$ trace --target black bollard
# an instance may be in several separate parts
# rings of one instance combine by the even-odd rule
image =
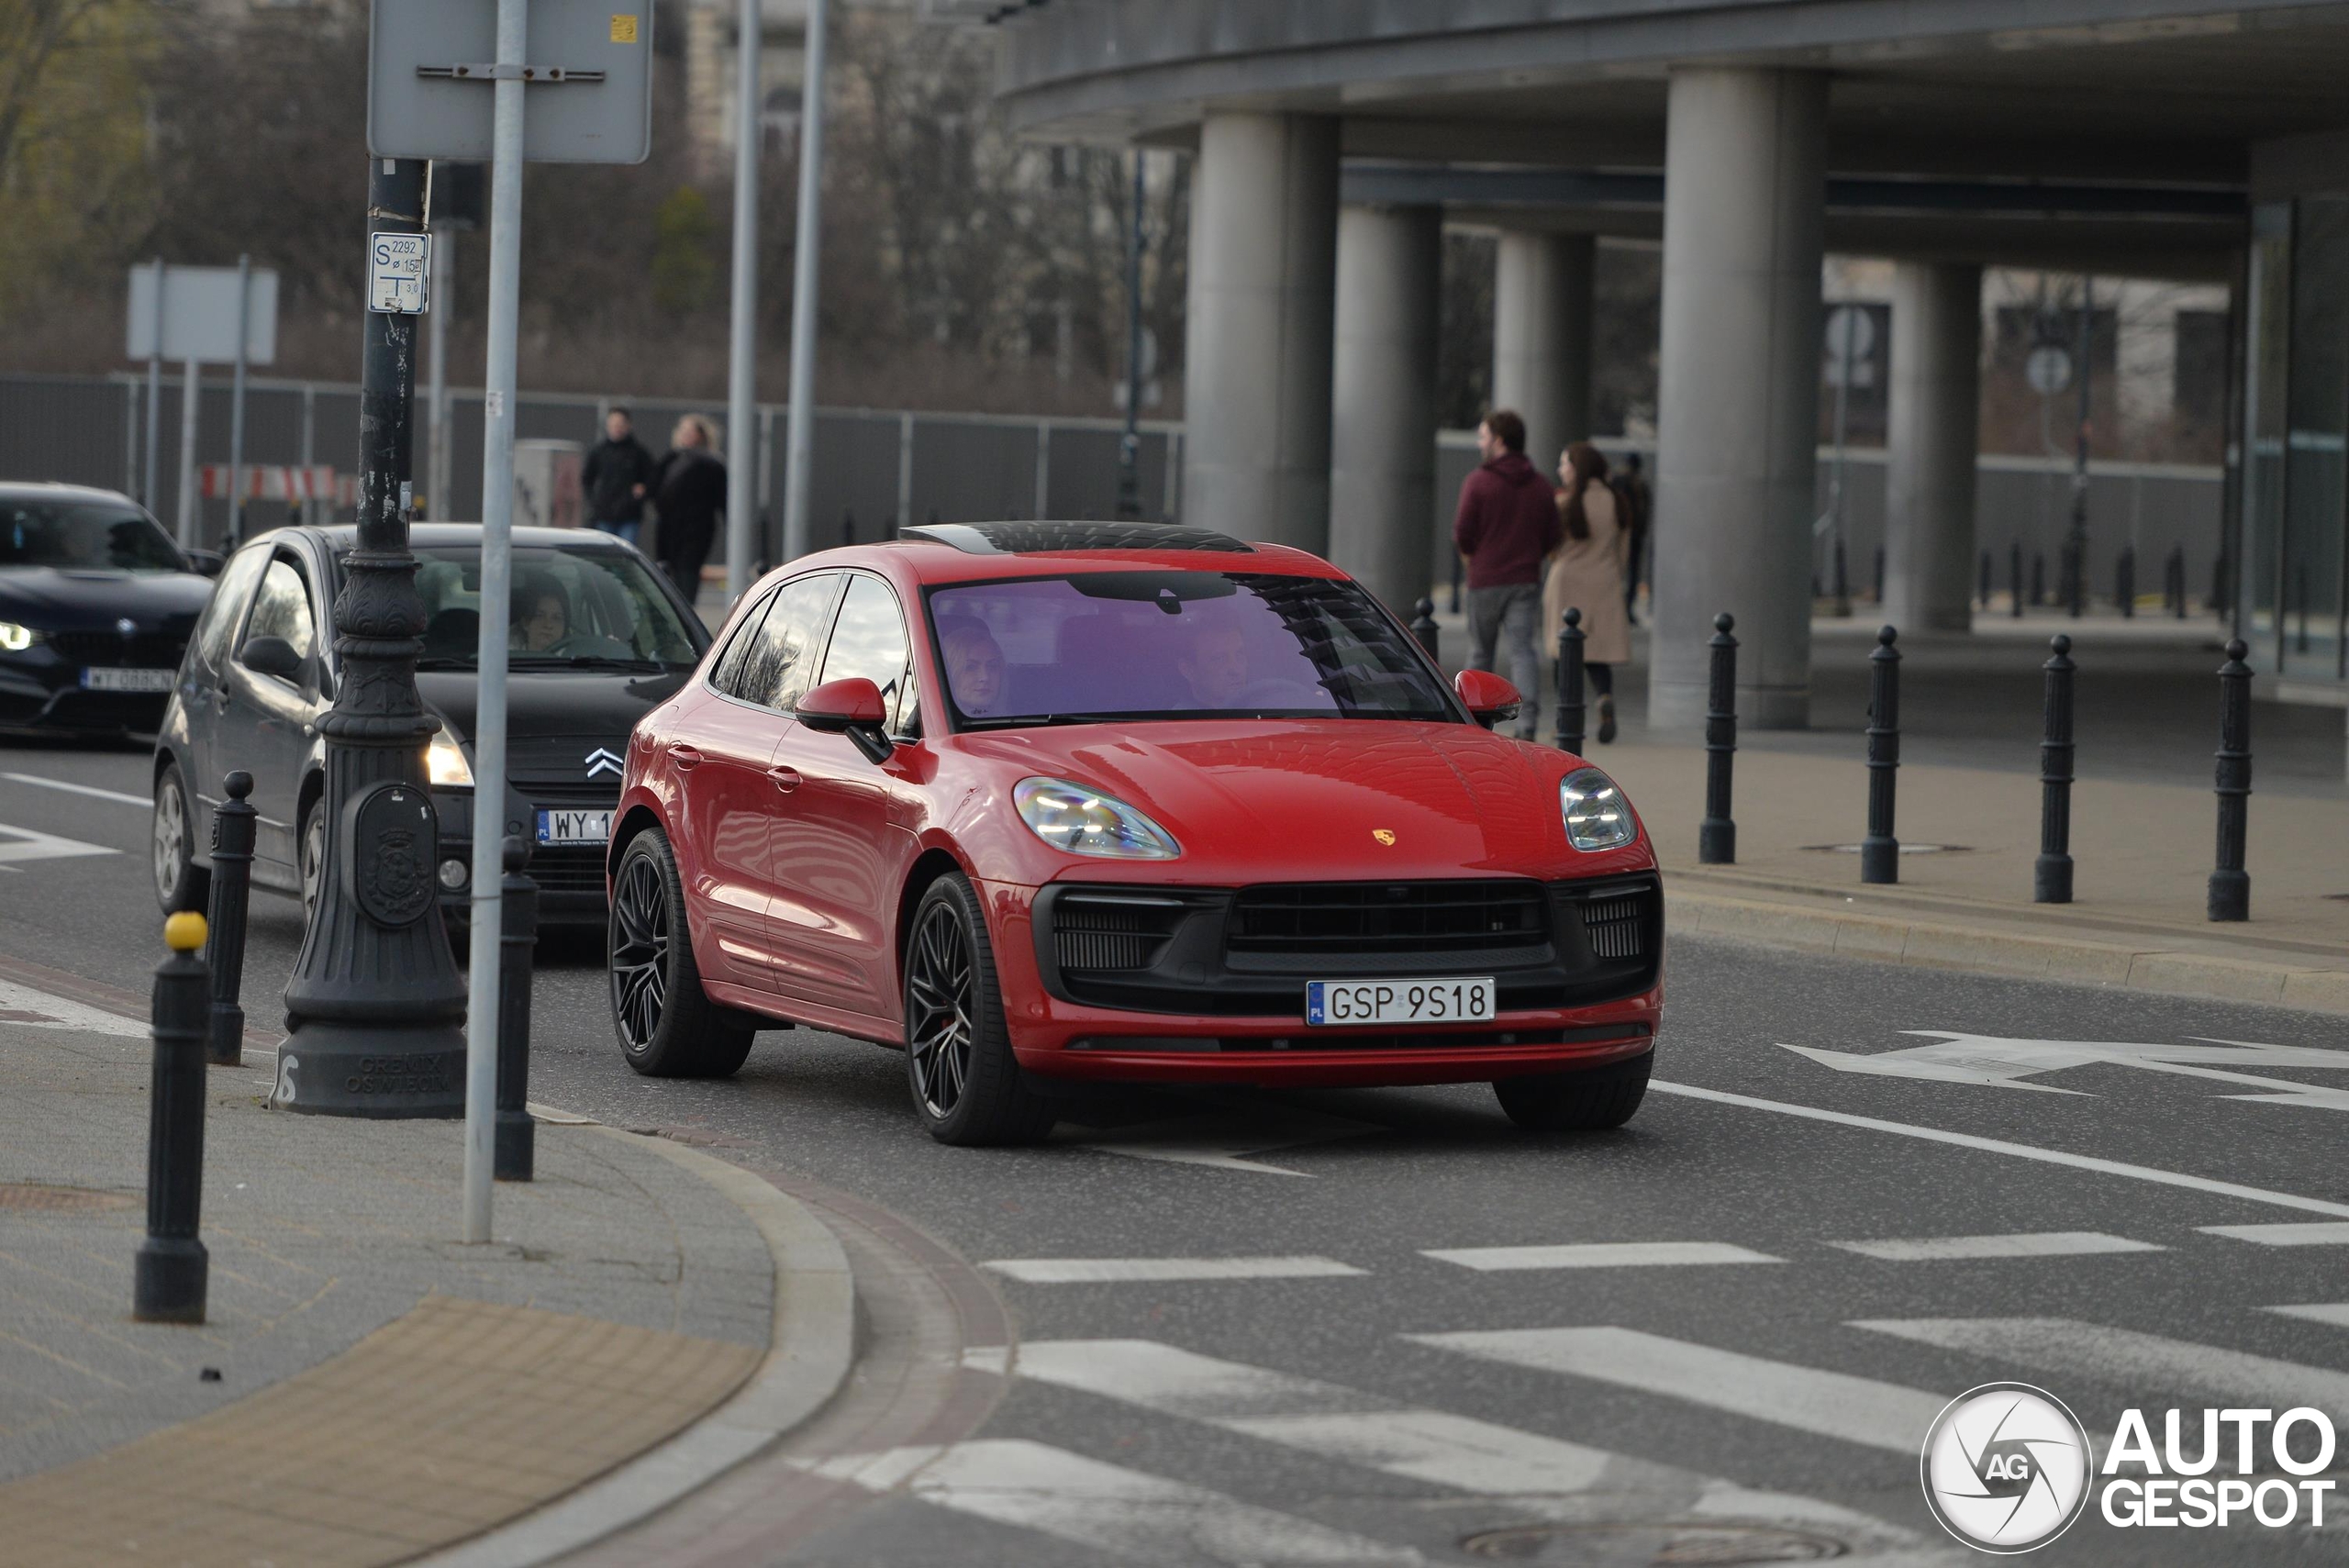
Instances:
[[[1731,632],[1735,621],[1724,612],[1715,618],[1716,634],[1709,641],[1710,658],[1705,738],[1707,766],[1705,815],[1699,825],[1699,863],[1735,864],[1736,831],[1731,805],[1732,766],[1736,745],[1735,674],[1738,643]]]
[[[2183,545],[2175,546],[2165,562],[2165,596],[2166,607],[2170,608],[2175,618],[2182,619],[2187,617],[2187,584],[2185,557]]]
[[[2248,918],[2249,877],[2244,868],[2248,795],[2251,792],[2250,706],[2251,670],[2245,662],[2248,645],[2238,638],[2227,643],[2227,662],[2218,673],[2221,684],[2221,744],[2216,755],[2215,793],[2218,798],[2216,866],[2209,881],[2207,912],[2210,921],[2243,921]]]
[[[2058,635],[2051,639],[2052,657],[2043,665],[2045,675],[2042,757],[2042,847],[2034,864],[2034,902],[2070,903],[2073,898],[2073,860],[2069,853],[2070,791],[2074,776],[2074,662],[2069,657],[2069,636]]]
[[[1834,606],[1834,615],[1846,617],[1850,613],[1850,599],[1848,581],[1846,548],[1840,536],[1834,542],[1832,556],[1832,582]]]
[[[1978,573],[1978,603],[1981,609],[1987,611],[1992,595],[1994,572],[1992,552],[1986,549],[1980,551]]]
[[[2308,570],[2304,562],[2295,568],[2293,587],[2298,615],[2298,629],[2295,651],[2304,653],[2309,651],[2310,597]]]
[[[1860,849],[1862,881],[1865,884],[1896,884],[1898,879],[1898,844],[1895,834],[1895,789],[1899,744],[1898,704],[1899,653],[1896,648],[1897,629],[1887,624],[1879,630],[1878,646],[1871,654],[1871,695],[1867,738],[1868,795],[1867,831]]]
[[[2227,618],[2227,598],[2229,585],[2226,557],[2223,552],[2213,559],[2210,579],[2211,584],[2210,598],[2206,607],[2222,622]]]
[[[1464,564],[1455,551],[1453,562],[1450,586],[1450,613],[1456,616],[1463,613],[1463,601]]]
[[[1577,606],[1565,608],[1558,645],[1558,713],[1556,742],[1561,750],[1579,755],[1584,750],[1586,705],[1585,688],[1584,650],[1586,638],[1581,628],[1581,612]]]
[[[209,1065],[239,1066],[244,1019],[239,999],[245,949],[250,868],[256,839],[258,813],[247,801],[255,782],[248,772],[230,771],[223,780],[226,797],[213,817],[210,854],[212,868],[206,962],[210,973],[211,995],[205,1059]]]
[[[2133,618],[2135,599],[2135,550],[2132,544],[2122,549],[2116,561],[2116,602],[2123,618]]]
[[[2044,552],[2033,552],[2031,584],[2031,603],[2035,606],[2043,606],[2045,602],[2046,576]]]
[[[1423,597],[1416,601],[1414,617],[1408,629],[1431,659],[1440,662],[1440,628],[1434,618],[1434,605],[1431,599]]]
[[[1884,603],[1886,577],[1886,552],[1882,547],[1876,547],[1874,555],[1874,601],[1880,606]]]
[[[135,1254],[133,1318],[142,1322],[202,1323],[206,1318],[209,1257],[199,1237],[206,1084],[205,1046],[209,985],[200,953],[206,933],[204,917],[185,910],[166,918],[163,936],[172,954],[155,969],[150,1007],[152,1040],[147,1193],[147,1231]]]
[[[527,1110],[533,952],[537,933],[537,884],[523,873],[529,851],[520,837],[507,837],[503,847],[500,1005],[493,1171],[495,1180],[526,1182],[534,1179],[534,1120]]]
[[[2009,570],[2012,602],[2010,607],[2010,618],[2020,618],[2023,616],[2024,596],[2024,584],[2021,550],[2019,542],[2010,543]]]

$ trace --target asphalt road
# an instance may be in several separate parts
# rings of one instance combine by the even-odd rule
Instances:
[[[879,1205],[977,1267],[1008,1307],[1010,1346],[973,1346],[963,1362],[1010,1381],[985,1420],[947,1453],[862,1453],[829,1462],[873,1500],[742,1560],[836,1564],[1701,1562],[1969,1560],[1929,1515],[1919,1484],[1919,1442],[1943,1401],[1979,1384],[2019,1379],[2058,1395],[2103,1448],[2125,1409],[2184,1409],[2191,1461],[2204,1407],[2349,1410],[2349,1183],[2339,1119],[2349,1107],[2339,1019],[1816,959],[1715,942],[1675,942],[1655,1089],[1632,1126],[1610,1136],[1543,1139],[1512,1129],[1484,1087],[1281,1094],[1121,1092],[1084,1103],[1050,1147],[1012,1152],[947,1150],[918,1130],[896,1054],[819,1034],[769,1033],[736,1080],[686,1084],[634,1078],[611,1041],[594,942],[546,944],[536,995],[533,1098],[623,1126],[670,1130],[750,1165]],[[141,752],[11,748],[0,752],[0,953],[134,987],[159,953]],[[2293,1526],[2120,1529],[2090,1511],[2042,1560],[2101,1564],[2339,1561],[2343,1534],[2309,1529],[2305,1499]],[[257,895],[245,998],[263,1028],[301,934],[291,904]],[[1902,1073],[1852,1062],[1942,1043]],[[1065,1278],[1198,1273],[1201,1259],[1238,1278]],[[1995,1041],[2108,1043],[2068,1052]]]

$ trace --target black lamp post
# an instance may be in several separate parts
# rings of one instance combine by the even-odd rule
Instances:
[[[274,1104],[295,1111],[378,1118],[460,1117],[463,1114],[466,991],[454,963],[436,895],[438,819],[427,786],[425,748],[437,722],[424,712],[414,677],[425,620],[408,532],[417,317],[370,310],[365,317],[357,537],[337,604],[339,677],[332,706],[318,721],[327,743],[320,885],[293,976],[284,992],[289,1033],[281,1046]],[[370,159],[369,234],[423,232],[426,165],[421,161]]]

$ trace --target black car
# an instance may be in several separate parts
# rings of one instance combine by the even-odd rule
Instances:
[[[529,864],[546,924],[600,924],[605,917],[604,849],[632,726],[687,679],[710,641],[707,630],[663,574],[619,539],[586,529],[517,528],[513,532],[507,829],[534,843]],[[155,751],[153,852],[157,891],[166,908],[195,906],[208,887],[208,825],[228,771],[250,771],[260,827],[251,879],[258,885],[313,897],[327,826],[321,802],[325,745],[316,721],[332,705],[336,678],[334,608],[353,528],[291,527],[256,538],[229,559],[177,676]],[[428,618],[417,681],[426,706],[442,721],[425,756],[440,821],[440,883],[444,914],[459,921],[467,914],[473,816],[471,738],[476,711],[481,528],[469,524],[417,525],[411,536]]]
[[[193,628],[211,593],[218,557],[184,551],[141,506],[117,492],[56,484],[0,483],[0,729],[98,736],[155,733]]]

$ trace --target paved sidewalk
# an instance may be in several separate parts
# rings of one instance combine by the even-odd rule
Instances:
[[[210,1071],[203,1233],[211,1258],[209,1322],[195,1328],[134,1324],[128,1319],[133,1251],[142,1232],[149,1049],[142,1023],[0,981],[0,1540],[12,1562],[362,1564],[399,1562],[529,1512],[673,1437],[759,1373],[776,1335],[777,1255],[747,1208],[669,1151],[593,1126],[540,1123],[535,1183],[499,1185],[496,1243],[456,1244],[462,1154],[458,1124],[308,1118],[266,1110],[267,1065]]]

